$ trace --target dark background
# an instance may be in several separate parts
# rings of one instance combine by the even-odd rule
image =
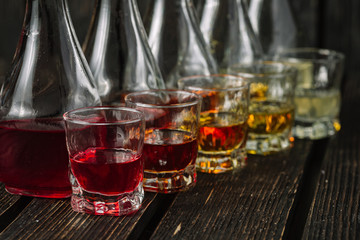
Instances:
[[[358,57],[360,50],[360,0],[289,0],[292,6],[299,25],[302,29],[308,40],[305,46],[327,48],[343,52],[346,56],[346,70],[345,74],[359,70]],[[24,15],[25,7],[25,0],[0,0],[0,76],[5,74],[8,69],[15,50],[20,33]],[[95,0],[68,0],[70,11],[75,29],[81,44],[84,40],[85,36],[91,17]],[[150,1],[148,0],[137,0],[140,1]]]

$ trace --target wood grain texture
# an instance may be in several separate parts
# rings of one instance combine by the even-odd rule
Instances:
[[[12,195],[6,192],[4,188],[4,184],[2,183],[0,183],[0,216],[6,212],[14,203],[16,203],[20,197],[21,196]]]
[[[250,157],[247,166],[238,172],[217,175],[199,174],[197,184],[194,189],[177,195],[173,204],[155,231],[151,238],[156,239],[269,239],[278,239],[282,238],[294,201],[307,157],[311,147],[311,142],[297,141],[294,148],[285,153],[264,157]]]
[[[29,203],[32,199],[33,198],[27,197],[23,197],[15,195],[10,194],[5,191],[4,184],[0,183],[0,233],[16,218]]]
[[[358,78],[359,74],[355,74],[350,78],[345,87],[345,94],[343,100],[341,115],[342,129],[338,134],[331,139],[327,151],[321,170],[320,178],[316,188],[316,192],[305,227],[303,238],[306,239],[360,239],[360,123],[360,112],[359,108],[360,104],[360,83]]]
[[[142,207],[138,212],[130,216],[116,217],[87,215],[74,212],[71,207],[68,199],[61,200],[51,199],[42,199],[38,198],[33,200],[23,211],[20,216],[5,229],[0,235],[0,239],[88,239],[125,239],[131,232],[137,222],[157,195],[148,193],[145,197]]]

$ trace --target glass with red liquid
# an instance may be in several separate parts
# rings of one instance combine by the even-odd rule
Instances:
[[[70,165],[69,174],[72,187],[71,205],[74,211],[98,215],[111,215],[118,216],[132,213],[136,211],[140,208],[144,195],[142,180],[143,180],[143,160],[141,156],[143,149],[145,126],[144,115],[140,112],[134,109],[122,107],[91,107],[73,110],[64,114],[67,146],[70,160]]]
[[[146,126],[143,155],[144,163],[144,189],[148,191],[164,193],[171,193],[180,191],[184,191],[195,185],[196,181],[196,172],[195,163],[198,150],[197,145],[197,141],[199,129],[199,119],[201,98],[197,95],[186,91],[168,90],[151,90],[128,94],[125,98],[126,105],[137,109],[143,112],[145,116]]]
[[[237,76],[227,75],[207,75],[203,76],[193,76],[180,79],[178,82],[180,88],[196,93],[202,97],[202,102],[200,118],[200,131],[198,141],[199,150],[196,165],[198,171],[215,174],[233,170],[245,165],[247,157],[245,146],[247,135],[247,124],[249,101],[249,84],[245,79]]]

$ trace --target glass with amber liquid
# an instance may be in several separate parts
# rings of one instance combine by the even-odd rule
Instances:
[[[283,150],[289,148],[292,143],[292,135],[291,131],[294,120],[294,92],[297,73],[297,70],[291,66],[277,62],[265,61],[239,65],[231,67],[231,72],[240,76],[247,78],[250,82],[250,95],[249,116],[247,122],[249,130],[248,138],[246,146],[247,152],[251,154],[256,154],[265,155]]]
[[[201,172],[214,173],[220,173],[233,170],[245,165],[247,157],[245,146],[247,134],[247,123],[249,99],[249,86],[247,81],[240,77],[228,75],[209,75],[205,76],[193,76],[181,79],[177,82],[180,88],[196,93],[202,97],[202,104],[200,118],[200,130],[198,140],[198,156],[196,162],[197,170]]]

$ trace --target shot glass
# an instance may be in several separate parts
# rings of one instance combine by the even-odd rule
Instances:
[[[125,96],[125,100],[126,106],[132,107],[144,113],[146,124],[145,140],[143,153],[144,163],[144,187],[145,191],[164,193],[171,193],[180,191],[184,191],[195,185],[196,181],[196,173],[195,162],[197,154],[197,142],[199,127],[199,119],[201,98],[197,95],[186,91],[170,90],[151,90],[131,93]]]
[[[246,78],[250,81],[250,99],[248,123],[248,137],[246,147],[248,154],[254,154],[265,155],[284,150],[291,147],[293,139],[291,131],[294,119],[294,94],[297,72],[296,68],[277,62],[267,61],[257,62],[232,66],[230,72]]]
[[[247,135],[247,125],[249,101],[249,83],[239,76],[225,75],[208,75],[206,76],[192,76],[180,79],[178,83],[179,88],[194,92],[202,97],[202,102],[200,118],[200,131],[198,141],[198,156],[196,162],[197,171],[215,174],[233,170],[246,164],[247,156],[245,147]]]
[[[298,138],[305,139],[321,139],[333,135],[340,130],[341,126],[339,119],[339,115],[341,102],[340,86],[343,74],[344,64],[344,56],[342,53],[326,49],[306,48],[298,48],[285,50],[277,54],[278,59],[294,66],[298,69],[298,73],[297,84],[295,92],[295,121],[293,131],[293,135]]]
[[[116,216],[128,214],[136,211],[140,208],[144,195],[142,180],[143,180],[143,160],[141,156],[143,148],[145,129],[145,122],[143,113],[131,108],[117,107],[90,107],[70,111],[64,114],[67,147],[68,149],[70,161],[69,174],[72,187],[71,205],[74,211],[97,215],[112,215]]]

